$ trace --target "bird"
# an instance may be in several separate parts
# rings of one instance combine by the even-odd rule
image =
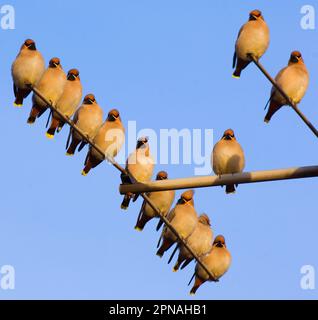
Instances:
[[[195,273],[191,280],[189,285],[195,276],[195,282],[190,292],[191,295],[195,295],[197,290],[201,285],[207,281],[211,281],[218,282],[221,277],[227,272],[230,267],[231,263],[231,255],[228,249],[227,249],[224,236],[218,235],[215,239],[211,251],[207,255],[203,256],[201,261],[204,263],[213,276],[212,280],[207,273],[200,264],[196,263]]]
[[[243,149],[237,141],[232,129],[227,129],[224,133],[221,139],[214,147],[211,157],[211,165],[215,174],[220,176],[224,174],[231,174],[243,172],[245,165],[245,158]],[[228,194],[235,193],[235,185],[226,185],[226,193]]]
[[[27,39],[21,47],[20,51],[12,65],[11,71],[13,80],[13,87],[15,98],[14,106],[19,107],[23,106],[23,101],[31,92],[31,88],[35,86],[38,82],[42,76],[45,70],[45,62],[43,57],[41,53],[37,50],[35,42],[31,39]]]
[[[194,199],[193,201],[194,193],[193,189],[183,192],[176,205],[169,213],[167,217],[168,220],[178,233],[182,239],[187,240],[194,231],[198,223],[198,216],[196,211],[194,207]],[[159,242],[159,244],[161,240],[161,246],[157,252],[157,256],[162,257],[166,251],[170,249],[178,240],[174,233],[169,229],[165,226],[163,229]]]
[[[287,95],[291,99],[294,104],[298,104],[301,101],[305,94],[309,84],[309,74],[303,59],[302,54],[298,51],[293,51],[290,56],[289,62],[287,67],[283,68],[277,75],[275,79],[277,84]],[[269,101],[266,106],[266,108],[269,103],[269,108],[264,120],[265,123],[269,123],[272,117],[281,107],[285,105],[289,105],[288,101],[280,94],[274,86],[271,91],[271,95]]]
[[[66,83],[66,75],[62,68],[61,63],[59,58],[55,57],[50,60],[48,67],[39,81],[36,85],[35,88],[40,91],[43,96],[49,101],[51,105],[55,106],[57,102],[63,93],[64,87]],[[32,98],[33,104],[28,120],[28,124],[32,124],[46,111],[48,107],[46,103],[38,96],[34,93]]]
[[[209,217],[205,214],[201,214],[198,218],[198,223],[192,234],[191,234],[187,240],[187,244],[192,248],[196,255],[200,257],[206,254],[210,251],[212,247],[213,233],[211,226]],[[173,269],[174,272],[178,271],[179,267],[182,265],[181,269],[184,269],[193,259],[192,254],[186,249],[184,245],[180,244],[179,253],[178,259]]]
[[[233,68],[235,68],[233,75],[234,78],[240,78],[241,71],[247,67],[251,61],[249,54],[253,55],[258,61],[260,59],[269,47],[270,39],[270,32],[268,27],[260,10],[252,10],[249,15],[249,20],[241,28],[238,35],[235,46],[235,51],[233,59]]]
[[[153,203],[160,211],[162,215],[166,217],[169,212],[175,197],[175,190],[166,190],[168,191],[151,192],[147,193],[147,195]],[[157,214],[148,203],[144,199],[140,212],[135,228],[138,231],[142,231],[147,223],[154,218],[158,218]],[[163,171],[157,172],[156,180],[159,181],[167,180],[168,176],[167,172]]]
[[[151,179],[153,174],[154,166],[155,161],[150,152],[149,141],[149,137],[142,137],[137,140],[136,148],[129,156],[126,162],[126,171],[132,175],[137,182],[149,182]],[[129,193],[125,195],[121,205],[121,209],[126,210],[128,209],[131,200],[133,197],[135,202],[139,195],[134,195]]]
[[[121,120],[119,111],[116,109],[112,109],[114,110],[109,111],[108,116],[105,122],[99,129],[96,135],[92,141],[103,151],[105,156],[113,158],[118,154],[122,147],[125,141],[125,129],[123,125]],[[100,164],[104,159],[104,158],[98,151],[91,147],[90,146],[85,162],[85,167],[82,172],[82,176],[86,176],[92,168],[94,168]]]
[[[79,75],[79,71],[76,69],[72,69],[68,71],[67,78],[63,93],[57,102],[56,107],[62,114],[68,118],[72,117],[79,105],[82,99],[82,86]],[[59,132],[65,124],[63,120],[59,116],[56,112],[52,112],[52,118],[50,127],[45,135],[50,139],[54,138],[56,130]]]
[[[98,104],[94,95],[93,94],[89,94],[84,97],[83,103],[80,108],[76,112],[73,119],[74,124],[86,134],[90,139],[93,139],[102,125],[103,123],[103,110]],[[84,147],[86,143],[83,139],[84,138],[71,128],[70,129],[69,135],[66,147],[67,150],[66,155],[69,156],[73,156],[79,144],[81,143],[80,150]],[[70,139],[72,139],[71,143],[69,145]]]

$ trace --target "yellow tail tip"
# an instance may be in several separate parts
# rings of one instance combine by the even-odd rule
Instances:
[[[87,176],[87,174],[84,170],[81,172],[82,176]]]
[[[190,291],[190,296],[195,296],[195,293],[191,292]]]
[[[178,269],[174,267],[172,270],[175,274],[178,270]]]
[[[136,231],[141,232],[144,230],[141,228],[136,226],[135,229]]]
[[[67,152],[66,151],[66,156],[71,157],[75,155]]]
[[[264,119],[264,123],[268,124],[269,122],[269,120],[268,119]]]
[[[123,210],[127,210],[128,208],[128,207],[121,205],[121,209]]]
[[[13,105],[15,106],[13,107],[20,108],[24,105],[22,104],[18,104],[14,103]]]
[[[49,139],[54,139],[54,135],[47,133],[46,132],[46,137]]]
[[[232,74],[232,78],[236,79],[240,79],[240,76],[235,76],[237,75]]]

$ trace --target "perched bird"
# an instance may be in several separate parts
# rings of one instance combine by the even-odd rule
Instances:
[[[163,216],[167,216],[175,197],[175,190],[169,190],[165,191],[153,192],[147,193],[147,195],[152,201],[155,205],[160,211]],[[142,205],[138,219],[135,228],[138,231],[142,231],[147,223],[154,218],[158,218],[156,213],[145,200]],[[160,181],[161,180],[168,180],[168,175],[165,171],[161,171],[156,175],[156,180]]]
[[[125,129],[122,123],[120,116],[119,111],[113,108],[108,114],[108,116],[104,124],[101,126],[93,140],[96,145],[102,150],[106,156],[113,158],[118,154],[123,145],[125,141]],[[85,163],[85,167],[82,172],[82,175],[86,176],[92,168],[94,168],[100,164],[104,159],[104,157],[92,147],[90,147],[87,155]]]
[[[220,176],[224,174],[230,174],[239,173],[243,171],[245,166],[245,159],[243,150],[240,145],[237,141],[234,134],[233,130],[229,129],[224,132],[224,134],[221,139],[214,147],[211,158],[211,164],[213,168],[214,173]],[[226,194],[235,193],[235,185],[226,185]]]
[[[129,156],[126,162],[126,170],[139,182],[147,182],[151,180],[153,174],[154,166],[154,160],[150,152],[150,149],[148,141],[148,137],[140,137],[137,142],[136,148]],[[126,194],[123,200],[121,205],[121,209],[127,210],[129,206],[130,200],[134,197],[135,202],[139,195]]]
[[[190,235],[194,232],[198,222],[198,218],[197,213],[194,207],[194,199],[193,201],[194,191],[192,190],[188,190],[182,194],[176,205],[170,212],[167,217],[167,218],[171,224],[176,230],[180,236],[184,239],[188,239]],[[166,251],[170,249],[172,245],[178,241],[177,237],[165,226],[162,233],[159,243],[161,239],[162,241],[161,246],[157,252],[157,256],[162,257]]]
[[[69,118],[75,113],[82,99],[82,86],[79,75],[79,71],[76,69],[71,69],[67,75],[67,79],[62,96],[59,99],[56,104],[56,108],[64,115]],[[65,124],[61,118],[60,118],[56,112],[52,112],[52,118],[50,127],[47,132],[47,138],[53,138],[56,130],[60,131]]]
[[[76,125],[80,129],[91,139],[93,139],[102,125],[103,123],[103,111],[96,101],[94,94],[89,94],[84,97],[83,103],[79,109],[76,112],[73,120]],[[74,130],[71,127],[66,148],[68,149],[66,155],[73,156],[79,144],[82,143],[81,147],[85,146],[86,143],[84,142],[82,137]],[[70,137],[72,140],[69,146]]]
[[[45,70],[45,62],[43,58],[41,53],[36,49],[36,45],[34,41],[30,39],[27,39],[22,46],[19,53],[16,58],[12,65],[12,76],[14,84],[13,85],[15,100],[14,105],[19,107],[23,105],[23,101],[31,92],[30,86],[32,87],[36,85],[42,76]]]
[[[195,282],[193,287],[190,292],[191,295],[195,295],[196,291],[201,285],[207,281],[212,281],[217,282],[228,270],[231,264],[231,254],[227,249],[224,237],[220,235],[215,238],[211,251],[206,255],[202,257],[202,262],[206,265],[208,269],[213,275],[213,279],[211,279],[204,269],[197,263],[194,276],[195,278]],[[191,283],[193,277],[190,282]]]
[[[59,58],[52,58],[49,63],[48,67],[39,81],[35,86],[48,101],[54,106],[59,99],[63,93],[66,82],[66,75],[61,65]],[[30,115],[27,122],[30,124],[33,124],[37,118],[38,118],[46,111],[48,107],[44,101],[34,93],[32,98],[33,106],[31,110]]]
[[[277,84],[287,95],[291,99],[294,104],[298,104],[301,101],[305,94],[309,84],[309,74],[301,54],[299,51],[292,51],[287,67],[283,68],[278,74],[275,79]],[[271,96],[269,102],[269,108],[264,120],[267,124],[273,115],[283,106],[288,104],[285,98],[273,87],[271,91]]]
[[[201,214],[198,219],[198,223],[195,229],[192,233],[187,240],[187,244],[193,249],[197,256],[201,257],[209,252],[212,248],[213,232],[211,228],[210,221],[209,217],[205,214]],[[180,246],[178,259],[173,269],[174,272],[178,271],[178,270],[183,262],[181,269],[183,269],[194,259],[190,252],[186,249],[184,245],[181,244]]]
[[[248,22],[243,25],[240,30],[238,36],[235,47],[235,51],[233,59],[233,68],[237,67],[236,68],[233,74],[233,78],[239,78],[242,70],[246,68],[251,61],[251,60],[247,55],[251,54],[258,60],[260,59],[267,49],[269,45],[270,39],[270,34],[269,29],[262,15],[261,11],[257,10],[250,11]]]

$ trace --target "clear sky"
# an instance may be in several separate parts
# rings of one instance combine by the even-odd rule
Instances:
[[[137,129],[151,128],[158,132],[162,128],[214,129],[215,143],[227,128],[233,128],[239,141],[245,150],[247,171],[318,164],[318,141],[292,110],[285,108],[275,115],[268,126],[263,123],[265,105],[269,96],[270,84],[253,64],[244,71],[240,80],[231,79],[231,68],[234,45],[239,28],[247,20],[249,11],[256,8],[261,9],[271,31],[270,47],[261,62],[273,76],[286,65],[291,51],[297,49],[301,51],[311,75],[310,87],[300,107],[312,122],[318,126],[317,94],[318,72],[318,53],[317,30],[303,30],[300,26],[300,8],[306,4],[318,5],[313,1],[178,1],[123,1],[9,1],[16,9],[16,30],[0,30],[2,42],[0,65],[1,136],[0,266],[7,264],[14,266],[16,273],[16,287],[14,291],[0,290],[0,299],[22,298],[27,299],[189,299],[187,284],[193,272],[194,265],[175,275],[164,257],[161,261],[155,254],[159,234],[154,232],[155,223],[151,223],[142,233],[135,232],[134,227],[141,202],[132,205],[128,213],[120,210],[121,197],[118,192],[119,173],[104,163],[85,178],[80,175],[86,151],[73,158],[66,158],[64,147],[68,132],[67,128],[52,141],[45,138],[46,115],[31,128],[26,123],[31,101],[27,100],[22,109],[14,109],[10,67],[25,38],[33,38],[47,61],[54,56],[60,57],[65,70],[76,67],[80,70],[85,93],[93,92],[105,112],[114,107],[119,109],[126,127],[128,121],[137,121]],[[236,195],[227,197],[221,187],[196,190],[195,202],[198,213],[205,212],[210,216],[215,234],[224,234],[233,258],[232,268],[218,284],[205,284],[197,293],[197,299],[294,298],[309,299],[318,297],[318,290],[307,291],[300,288],[300,267],[311,264],[318,270],[317,244],[318,240],[317,193],[318,179],[240,185]],[[166,169],[173,178],[193,176],[195,165],[158,165],[156,171]]]

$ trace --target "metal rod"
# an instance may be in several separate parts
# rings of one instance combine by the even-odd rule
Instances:
[[[62,113],[45,98],[40,91],[35,88],[31,87],[30,88],[39,98],[43,100],[50,109],[56,113],[61,117],[64,122],[69,124],[72,128],[74,130],[93,148],[106,160],[110,162],[114,167],[122,173],[129,176],[132,181],[138,183],[132,174],[125,169],[116,162],[113,158],[106,156],[104,152],[79,128],[75,124],[74,122],[67,117]],[[151,208],[155,211],[158,216],[172,232],[177,238],[192,255],[198,263],[205,271],[209,276],[211,281],[216,281],[214,276],[207,267],[196,254],[192,248],[187,244],[186,239],[183,239],[176,230],[171,224],[168,220],[161,212],[147,195],[141,192],[141,197],[148,203]]]
[[[154,181],[146,183],[138,183],[127,185],[120,185],[120,193],[125,194],[129,192],[134,193],[150,192],[196,188],[211,187],[235,184],[241,184],[261,182],[294,179],[316,177],[318,176],[318,166],[309,166],[307,167],[299,167],[284,169],[262,171],[248,172],[233,174],[227,174],[220,176],[205,176],[193,177],[178,179],[174,179]]]
[[[251,59],[259,69],[272,84],[280,93],[287,101],[289,105],[290,105],[303,121],[318,138],[318,131],[315,127],[300,110],[296,104],[294,104],[290,97],[281,89],[276,82],[269,74],[256,58],[253,55],[249,54],[249,56]]]

